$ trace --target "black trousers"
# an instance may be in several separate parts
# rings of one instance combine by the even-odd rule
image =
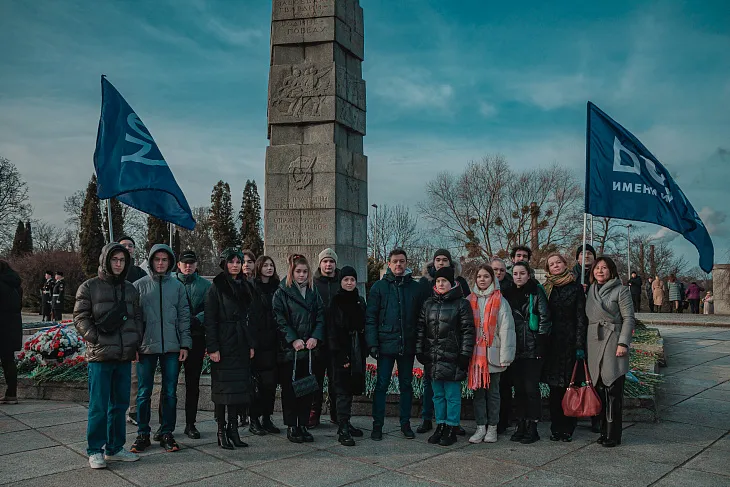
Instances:
[[[316,393],[303,396],[297,398],[292,387],[292,379],[293,361],[279,364],[279,379],[281,386],[281,395],[283,418],[285,426],[306,426],[308,422],[309,416]],[[296,379],[303,378],[309,374],[309,366],[308,359],[297,360]],[[318,360],[313,358],[313,371]]]
[[[18,372],[13,351],[7,351],[0,354],[0,359],[7,387],[6,396],[9,397],[17,397]]]
[[[510,366],[512,377],[514,382],[517,417],[521,420],[539,420],[541,416],[541,398],[539,386],[539,382],[543,365],[543,359],[537,359],[521,358],[515,360]]]
[[[566,391],[566,387],[556,387],[550,386],[550,393],[549,403],[551,422],[551,433],[572,435],[577,425],[577,418],[565,416],[562,406],[562,401]]]
[[[351,417],[352,403],[353,396],[351,392],[351,388],[348,382],[350,379],[350,375],[349,370],[342,367],[336,367],[334,370],[334,380],[336,392],[336,418],[340,424],[346,422],[350,421]]]
[[[622,434],[622,412],[625,376],[621,376],[609,386],[604,385],[600,377],[596,384],[596,388],[602,403],[602,410],[600,415],[601,421],[601,436],[620,443]]]
[[[500,393],[500,410],[498,427],[501,431],[511,426],[511,420],[513,396],[513,391],[512,366],[508,366],[501,374],[499,385]]]
[[[688,300],[689,302],[692,315],[693,314],[699,314],[699,306],[700,300],[698,299],[690,299]]]
[[[185,402],[186,424],[195,424],[197,415],[200,392],[200,381],[206,348],[205,337],[192,336],[192,347],[189,351],[188,356],[184,363],[186,392]]]
[[[228,413],[228,423],[237,426],[238,424],[237,419],[237,415],[239,410],[241,406],[237,405],[231,405],[219,404],[215,403],[215,416],[218,424],[224,426],[225,426],[226,422],[226,409]]]
[[[653,301],[649,301],[648,305],[651,313],[654,313],[655,311],[655,306]]]
[[[641,302],[641,295],[639,294],[633,294],[631,295],[635,313],[636,312],[640,312]]]
[[[324,392],[323,388],[325,372],[328,378],[329,407],[331,419],[337,423],[337,414],[336,389],[334,377],[334,371],[336,367],[333,358],[328,351],[322,350],[316,366],[313,363],[313,371],[320,386],[319,392],[314,395],[313,402],[311,410],[319,416],[322,410]]]
[[[251,417],[271,416],[274,411],[278,374],[277,369],[258,372],[259,378],[259,393],[257,399],[250,405],[250,413]],[[291,380],[291,376],[289,376],[289,383]]]

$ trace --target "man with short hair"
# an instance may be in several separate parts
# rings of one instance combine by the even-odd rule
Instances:
[[[41,290],[42,295],[41,304],[41,309],[42,321],[51,321],[52,313],[52,296],[55,283],[53,278],[54,272],[49,270],[45,272],[45,282]]]
[[[136,453],[142,452],[151,445],[150,438],[151,395],[154,385],[155,372],[159,362],[162,372],[162,420],[160,445],[169,453],[180,449],[173,436],[176,421],[177,387],[179,372],[179,362],[184,362],[192,345],[190,333],[190,309],[183,284],[171,276],[171,272],[175,267],[175,257],[171,248],[163,244],[155,244],[150,251],[148,262],[151,274],[135,282],[134,286],[140,292],[140,300],[145,328],[137,366],[139,386],[137,406],[138,436],[131,450]]]
[[[582,276],[584,280],[583,284],[585,293],[590,285],[590,275],[591,269],[596,257],[596,253],[594,247],[588,243],[585,246],[586,255],[585,253],[585,267],[583,267],[583,247],[582,245],[578,247],[575,253],[576,262],[573,268],[573,273],[577,282],[581,282]]]
[[[628,283],[632,300],[634,306],[634,310],[636,313],[640,312],[641,300],[642,287],[643,283],[642,279],[638,275],[636,271],[631,271],[631,277],[628,281]]]
[[[515,246],[511,251],[510,256],[513,263],[522,262],[529,263],[532,255],[532,251],[529,247],[525,246]]]
[[[53,288],[51,307],[52,321],[58,322],[63,320],[63,315],[65,295],[65,285],[63,272],[57,271],[55,274],[55,282]]]
[[[336,405],[336,390],[333,376],[335,368],[334,357],[330,356],[326,334],[333,324],[333,299],[341,287],[340,280],[340,271],[337,267],[338,256],[333,248],[326,248],[319,253],[318,257],[319,265],[314,274],[313,282],[322,298],[325,320],[325,337],[318,346],[320,350],[320,359],[317,363],[315,374],[320,385],[320,390],[315,393],[307,427],[313,428],[319,425],[323,401],[323,383],[326,372],[328,379],[328,384],[330,419],[331,423],[338,424]],[[352,436],[362,436],[362,431],[352,426],[350,430]]]
[[[192,346],[184,362],[180,362],[181,367],[184,363],[186,393],[185,406],[186,423],[184,434],[193,439],[200,439],[200,434],[195,425],[196,421],[200,391],[199,383],[203,367],[206,345],[204,325],[204,308],[206,296],[211,283],[197,273],[198,260],[194,251],[189,249],[183,252],[177,265],[176,279],[183,284],[190,310],[190,331]]]
[[[382,431],[384,423],[386,395],[390,384],[394,365],[398,366],[400,394],[400,417],[401,431],[407,439],[414,439],[415,435],[410,426],[410,419],[413,395],[412,386],[412,373],[415,356],[416,324],[418,316],[416,308],[419,300],[419,284],[413,280],[411,271],[407,267],[407,253],[402,249],[398,248],[391,251],[388,258],[388,269],[383,277],[373,285],[368,296],[365,331],[367,345],[373,358],[377,360],[377,376],[372,408],[373,422],[372,439],[378,441],[382,440]]]
[[[426,300],[432,296],[435,282],[435,274],[439,269],[449,267],[454,269],[456,285],[462,287],[463,297],[466,298],[471,294],[468,283],[465,278],[459,275],[460,268],[459,264],[453,261],[450,251],[446,249],[438,249],[434,254],[432,262],[427,264],[423,271],[423,275],[419,281],[420,293],[417,309],[419,312]],[[420,434],[425,433],[431,430],[433,426],[432,422],[434,415],[433,391],[430,374],[424,370],[423,384],[424,388],[422,398],[422,423],[417,427],[416,432]],[[464,429],[458,425],[457,434],[461,435],[465,435]]]

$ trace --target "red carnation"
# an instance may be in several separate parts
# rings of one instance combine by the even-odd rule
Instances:
[[[63,351],[59,351],[57,355],[58,355],[59,358],[64,356],[65,355]]]
[[[35,356],[31,356],[30,360],[31,362],[35,362],[36,360]]]

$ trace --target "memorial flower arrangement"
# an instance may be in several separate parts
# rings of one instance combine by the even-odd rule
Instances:
[[[23,351],[19,354],[18,358],[22,364],[28,362],[37,366],[41,366],[51,364],[56,364],[67,359],[74,359],[84,354],[86,350],[86,344],[82,337],[72,328],[68,324],[62,323],[39,331],[33,335],[24,344]]]

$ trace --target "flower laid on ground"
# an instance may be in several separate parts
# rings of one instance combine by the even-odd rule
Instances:
[[[31,336],[25,343],[23,349],[17,358],[19,370],[29,371],[35,368],[50,365],[56,365],[63,360],[73,360],[79,357],[83,360],[86,349],[85,342],[75,329],[65,324],[59,324],[42,330]]]

